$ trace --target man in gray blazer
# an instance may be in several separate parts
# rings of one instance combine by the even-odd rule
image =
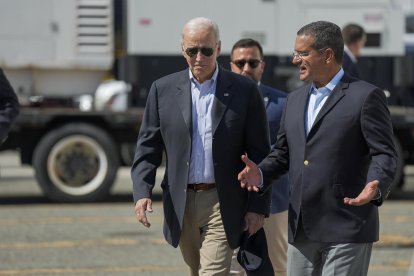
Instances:
[[[238,173],[245,166],[239,156],[246,153],[253,161],[260,162],[270,151],[269,133],[263,100],[255,82],[244,77],[225,70],[217,64],[216,60],[221,50],[218,26],[208,18],[196,18],[189,21],[184,27],[182,37],[182,53],[190,68],[167,76],[154,82],[149,93],[141,128],[139,132],[135,157],[132,167],[133,192],[136,218],[146,227],[151,226],[145,213],[152,211],[151,193],[155,183],[156,170],[161,164],[164,149],[166,157],[166,172],[162,182],[164,215],[164,234],[167,241],[174,247],[179,246],[185,262],[189,267],[192,275],[228,275],[233,249],[238,247],[243,229],[247,229],[251,234],[263,227],[264,217],[268,215],[270,206],[270,192],[262,195],[241,188],[237,178]]]
[[[341,67],[344,46],[340,28],[335,24],[324,21],[317,21],[302,27],[297,33],[293,58],[293,63],[298,66],[301,80],[311,83],[289,94],[280,127],[276,144],[269,155],[257,166],[247,156],[243,156],[246,167],[239,175],[241,186],[253,191],[266,190],[269,180],[289,170],[290,188],[289,219],[288,275],[367,275],[373,241],[377,241],[379,237],[378,207],[388,195],[396,167],[396,153],[392,139],[392,127],[384,93],[376,87],[366,82],[358,80],[346,74]]]
[[[4,74],[3,70],[0,68],[0,146],[4,140],[6,140],[8,132],[14,119],[15,119],[19,112],[19,105],[17,97],[12,87]]]

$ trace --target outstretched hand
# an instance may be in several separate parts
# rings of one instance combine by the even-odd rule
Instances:
[[[244,162],[246,166],[245,167],[238,175],[238,179],[240,182],[242,188],[246,188],[248,191],[252,191],[259,192],[259,186],[261,182],[261,173],[257,165],[246,156],[248,155],[242,155],[241,158],[243,162]]]
[[[351,198],[345,197],[344,199],[344,203],[349,205],[360,206],[370,202],[377,194],[377,190],[379,185],[379,181],[377,179],[366,184],[365,188],[362,191],[356,198]]]

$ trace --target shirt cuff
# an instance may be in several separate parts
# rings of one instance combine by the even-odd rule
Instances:
[[[260,168],[259,170],[261,175],[261,179],[260,183],[258,187],[260,190],[264,190],[262,189],[264,185],[263,180],[263,174]]]

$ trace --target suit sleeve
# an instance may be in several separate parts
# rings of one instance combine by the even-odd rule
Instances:
[[[266,111],[264,105],[262,96],[255,85],[256,90],[251,97],[247,118],[246,137],[246,142],[247,148],[246,152],[249,158],[256,163],[258,163],[270,152],[270,139]],[[270,210],[271,189],[262,194],[250,191],[248,212],[263,214],[268,217]]]
[[[137,141],[135,155],[131,170],[131,176],[133,184],[133,192],[134,202],[135,202],[142,198],[150,198],[152,194],[152,189],[154,188],[156,177],[156,172],[162,161],[162,155],[164,147],[160,129],[160,125],[158,112],[157,93],[157,88],[154,82],[149,93],[143,118]]]
[[[12,87],[4,74],[2,69],[0,69],[0,145],[6,138],[9,130],[13,121],[17,116],[19,112],[19,105],[17,97]]]
[[[384,93],[377,88],[374,92],[369,94],[363,106],[361,120],[362,131],[370,152],[371,160],[367,176],[367,183],[374,180],[378,180],[380,184],[379,186],[384,199],[388,196],[396,170],[396,164],[397,156],[393,140],[393,133],[390,115],[387,105]],[[377,205],[381,205],[382,201],[378,202],[372,202]]]

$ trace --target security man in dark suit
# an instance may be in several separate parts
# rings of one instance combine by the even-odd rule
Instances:
[[[6,77],[2,69],[0,69],[0,145],[6,140],[9,130],[13,121],[17,116],[19,112],[19,103],[16,95],[12,87]]]
[[[250,190],[265,191],[270,180],[289,170],[290,191],[289,218],[288,275],[337,275],[344,276],[367,275],[373,242],[379,240],[379,223],[378,208],[387,196],[396,170],[396,153],[392,138],[392,125],[384,93],[378,88],[366,82],[354,78],[345,73],[341,66],[344,46],[340,28],[335,24],[324,21],[317,21],[302,27],[297,33],[293,57],[293,63],[299,68],[300,80],[309,82],[309,84],[289,94],[282,119],[277,141],[271,152],[258,166],[246,156],[241,156],[247,166],[239,174],[240,185]]]
[[[358,67],[357,60],[360,54],[360,51],[364,46],[366,42],[366,34],[364,29],[359,25],[351,23],[344,26],[342,30],[342,34],[344,41],[344,51],[343,62],[342,66],[345,72],[354,77],[359,79],[361,78],[360,71]]]
[[[146,227],[151,226],[145,213],[152,211],[151,196],[155,181],[157,167],[161,165],[164,149],[166,157],[166,171],[162,182],[164,215],[164,235],[167,241],[175,247],[179,246],[185,262],[189,267],[192,275],[228,275],[230,267],[233,249],[238,248],[244,228],[253,234],[263,226],[264,218],[269,212],[270,194],[259,195],[241,188],[237,178],[238,173],[245,166],[239,156],[246,154],[258,163],[270,152],[269,134],[264,104],[256,83],[244,77],[226,70],[219,66],[216,60],[221,48],[218,26],[208,18],[195,18],[185,24],[182,36],[182,53],[188,64],[189,68],[162,78],[154,82],[150,90],[142,123],[138,138],[135,157],[132,167],[133,192],[136,218]]]
[[[272,146],[276,141],[283,110],[286,102],[287,93],[263,84],[261,81],[265,66],[264,56],[262,47],[258,41],[248,38],[243,38],[236,42],[232,47],[230,64],[232,72],[240,74],[257,82],[260,91],[263,97],[269,124],[270,138]],[[287,173],[273,182],[271,192],[271,207],[269,217],[265,219],[264,227],[268,249],[269,256],[274,270],[274,276],[286,276],[287,252],[288,207],[289,195],[289,186]],[[237,268],[236,261],[233,261],[232,267]]]

